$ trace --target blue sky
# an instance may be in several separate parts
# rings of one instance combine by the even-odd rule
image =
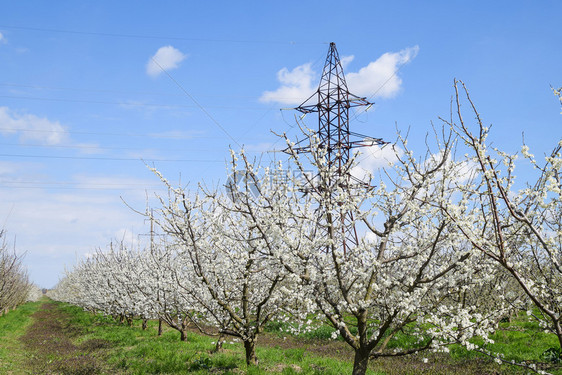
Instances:
[[[127,207],[122,200],[141,211],[161,185],[140,159],[153,164],[171,180],[194,187],[201,179],[213,184],[224,182],[229,145],[236,149],[242,145],[255,156],[280,147],[271,130],[295,135],[294,112],[279,109],[296,105],[316,87],[330,42],[336,42],[352,92],[373,98],[375,106],[350,125],[353,131],[394,140],[396,127],[410,130],[414,145],[441,116],[448,117],[454,77],[465,81],[485,122],[493,124],[492,141],[513,153],[521,147],[521,133],[537,156],[551,148],[562,136],[560,108],[548,85],[561,87],[562,33],[559,23],[562,5],[559,1],[473,1],[391,2],[369,1],[263,1],[219,2],[169,1],[155,2],[65,1],[11,1],[0,5],[0,218],[10,243],[23,253],[32,280],[45,288],[55,285],[65,266],[115,238],[141,242],[150,228],[143,218]],[[313,116],[305,118],[310,127],[317,125]],[[270,152],[261,156],[265,162],[275,155]],[[167,73],[152,64],[154,57]]]

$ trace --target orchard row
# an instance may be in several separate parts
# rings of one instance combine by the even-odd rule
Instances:
[[[23,303],[27,301],[40,299],[41,295],[41,290],[29,281],[27,273],[25,268],[22,264],[22,257],[14,251],[10,251],[9,247],[5,239],[5,232],[0,232],[0,267],[0,316],[15,308]]]
[[[487,140],[488,132],[462,83],[455,82],[457,118],[447,121],[427,139],[424,150],[410,150],[406,139],[399,134],[396,143],[379,150],[387,164],[366,177],[358,174],[361,157],[358,153],[342,167],[329,162],[326,148],[313,132],[306,132],[311,152],[304,157],[287,137],[288,162],[262,166],[248,159],[244,153],[232,152],[230,184],[227,189],[213,189],[201,184],[194,190],[172,186],[157,170],[153,170],[168,187],[168,195],[159,197],[160,206],[147,209],[146,213],[166,236],[144,249],[129,249],[120,242],[97,252],[70,271],[53,292],[53,297],[98,312],[126,318],[160,319],[179,331],[182,339],[189,324],[210,335],[235,337],[243,342],[248,364],[256,363],[255,344],[267,323],[274,322],[293,332],[313,329],[321,324],[331,324],[335,337],[340,336],[355,352],[353,374],[365,374],[369,361],[385,356],[405,355],[425,350],[444,351],[453,343],[490,354],[485,347],[500,321],[523,308],[548,331],[557,336],[562,347],[562,161],[560,140],[543,160],[537,159],[523,145],[521,156],[490,147]],[[522,163],[533,167],[526,181],[515,180],[514,168]],[[472,109],[476,123],[468,124],[461,114],[461,102]],[[354,182],[356,177],[371,185]]]

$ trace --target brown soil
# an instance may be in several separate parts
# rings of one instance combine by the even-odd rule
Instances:
[[[53,303],[45,303],[33,316],[34,322],[21,339],[31,356],[27,362],[32,374],[76,374],[80,375],[101,374],[116,374],[120,372],[108,366],[105,360],[105,352],[110,346],[109,342],[97,338],[75,344],[84,333],[81,329],[71,325],[69,317]],[[464,375],[480,374],[485,375],[514,374],[513,368],[495,365],[492,361],[484,359],[454,360],[445,354],[421,353],[423,354],[404,357],[380,358],[370,364],[371,369],[384,372],[389,375],[412,375],[416,374],[435,375],[445,374]],[[353,351],[345,342],[317,339],[309,340],[288,336],[284,337],[273,333],[262,333],[258,339],[258,346],[277,347],[283,349],[304,349],[306,354],[330,357],[349,361],[353,361]],[[279,365],[277,371],[282,372],[286,366]],[[301,368],[291,368],[294,372],[299,373]],[[423,357],[428,357],[428,362],[424,364]],[[316,372],[321,373],[323,369],[319,367]]]
[[[108,343],[102,340],[90,340],[77,345],[72,341],[82,334],[81,330],[69,324],[69,317],[59,310],[55,304],[45,302],[33,316],[34,323],[28,329],[26,333],[21,339],[27,351],[31,354],[28,363],[32,374],[69,374],[84,375],[114,373],[108,367],[103,359],[103,349],[108,347]]]
[[[425,352],[414,355],[393,357],[382,357],[375,360],[371,360],[369,368],[391,375],[492,375],[522,374],[517,370],[507,365],[501,366],[495,364],[492,360],[484,358],[469,359],[465,360],[452,359],[448,354]],[[352,349],[347,343],[340,341],[313,339],[304,339],[288,335],[284,336],[264,331],[257,339],[257,346],[276,347],[282,349],[303,349],[312,355],[334,358],[353,362],[354,353]],[[216,329],[205,327],[205,331],[216,334]],[[280,373],[287,365],[278,365]],[[191,327],[192,332],[199,333],[195,327]],[[323,368],[317,368],[318,373],[322,373]],[[425,364],[423,358],[428,358]],[[230,341],[230,338],[226,337],[226,341]]]
[[[371,361],[369,367],[374,370],[384,372],[389,375],[416,375],[420,374],[433,375],[489,375],[512,374],[514,369],[505,366],[501,367],[486,359],[452,360],[448,354],[427,352],[414,355],[395,357],[383,357]],[[335,358],[353,362],[354,353],[350,346],[342,341],[321,340],[317,339],[311,340],[300,339],[292,336],[280,337],[274,334],[265,333],[258,338],[258,345],[287,349],[296,348],[304,348],[306,352],[315,355]],[[423,358],[428,358],[427,364],[423,362]]]

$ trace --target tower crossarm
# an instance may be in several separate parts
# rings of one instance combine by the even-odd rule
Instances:
[[[311,96],[295,109],[303,114],[318,113],[318,147],[325,149],[325,164],[332,170],[333,174],[319,176],[310,180],[310,186],[303,187],[307,192],[315,191],[323,195],[337,183],[339,189],[347,190],[351,194],[360,194],[372,188],[369,183],[360,180],[351,175],[349,162],[352,149],[360,147],[381,146],[387,143],[381,138],[377,138],[366,136],[350,131],[349,126],[349,109],[362,106],[370,106],[374,104],[365,97],[360,97],[349,92],[335,43],[331,43],[318,88]],[[350,248],[359,243],[352,210],[346,209],[342,207],[338,210],[325,212],[325,221],[326,228],[339,227],[338,231],[342,237],[341,249],[345,255]],[[303,145],[302,141],[291,148],[292,152],[303,153],[308,153],[312,151],[311,144]],[[322,199],[330,200],[334,198],[329,194]],[[320,209],[326,209],[321,202]],[[333,233],[329,228],[326,234]]]

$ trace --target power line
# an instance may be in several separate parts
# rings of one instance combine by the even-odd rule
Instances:
[[[56,133],[73,134],[90,135],[113,136],[133,137],[154,138],[162,138],[185,139],[217,139],[221,137],[211,136],[183,135],[160,133],[162,134],[154,133],[110,133],[96,132],[74,131],[62,130],[40,129],[30,129],[8,128],[0,128],[0,133],[1,131],[10,132],[23,132],[46,133]]]
[[[84,92],[106,93],[123,94],[138,94],[147,95],[168,96],[181,97],[181,95],[176,94],[152,92],[144,91],[133,91],[117,90],[103,89],[81,88],[68,87],[48,86],[28,84],[21,84],[17,83],[3,82],[0,86],[8,87],[25,88],[41,90],[73,91]]]
[[[243,40],[231,39],[209,38],[192,38],[176,36],[150,35],[114,33],[92,31],[72,30],[64,29],[44,28],[21,26],[0,25],[0,28],[18,30],[22,30],[38,32],[49,32],[92,36],[115,37],[124,38],[147,39],[184,40],[182,41],[200,42],[233,43],[260,44],[286,44],[290,45],[301,44],[329,44],[326,42],[298,41],[284,41],[262,40]]]
[[[42,155],[7,154],[0,154],[0,157],[8,157],[31,158],[56,159],[86,160],[97,160],[120,161],[135,161],[164,162],[185,162],[218,163],[224,163],[224,160],[202,159],[157,159],[127,158],[105,157],[98,157],[64,156]]]
[[[117,105],[125,107],[137,107],[160,108],[170,109],[179,108],[201,108],[197,105],[176,105],[156,104],[152,104],[129,102],[95,100],[75,99],[58,98],[38,97],[26,96],[4,95],[0,95],[0,98],[19,99],[41,101],[67,102],[76,103],[99,104],[104,104]],[[224,109],[232,109],[239,110],[243,109],[250,110],[263,110],[263,107],[247,107],[225,106],[209,106],[209,108]]]
[[[160,185],[153,185],[140,186],[137,184],[115,183],[116,184],[107,183],[101,184],[81,182],[70,182],[66,181],[60,182],[25,181],[0,181],[0,188],[15,189],[54,189],[77,190],[116,190],[121,191],[125,190],[129,191],[162,190],[167,190]]]
[[[149,95],[161,97],[164,96],[179,98],[184,96],[182,95],[169,93],[149,91],[116,90],[108,89],[85,88],[73,87],[67,87],[49,86],[29,84],[24,84],[7,82],[1,83],[0,81],[0,86],[20,88],[25,88],[39,90],[67,91],[76,92],[106,93],[119,94],[126,94]],[[197,95],[198,97],[213,98],[246,98],[255,99],[255,96],[245,95]]]
[[[57,186],[56,189],[59,190],[102,190],[109,191],[113,190],[124,191],[144,191],[148,189],[142,187],[134,188],[118,188],[96,187],[75,187],[61,186]],[[48,186],[0,186],[1,188],[6,189],[48,189]],[[160,190],[164,191],[166,189],[159,188],[161,189],[149,189],[153,191],[156,190]]]
[[[236,139],[232,137],[220,123],[200,104],[181,84],[165,69],[153,58],[151,58],[154,63],[160,68],[162,72],[166,74],[173,83],[187,96],[188,96],[211,121],[226,135],[237,145],[241,148],[243,147],[238,143]]]
[[[105,147],[94,145],[91,146],[87,145],[54,145],[32,144],[8,143],[0,143],[0,146],[32,147],[43,148],[71,149],[84,150],[127,150],[140,151],[139,147]],[[155,149],[149,149],[152,151],[180,151],[184,152],[186,149],[174,149],[166,148],[165,150]],[[205,152],[212,151],[209,149],[197,149],[189,148],[190,152],[196,151],[201,152]]]
[[[134,186],[138,187],[140,185],[137,183],[93,183],[87,182],[65,181],[54,182],[42,181],[0,181],[0,184],[30,184],[53,185],[76,185],[99,186]],[[159,187],[163,187],[160,185],[156,186],[145,186],[152,188]]]

